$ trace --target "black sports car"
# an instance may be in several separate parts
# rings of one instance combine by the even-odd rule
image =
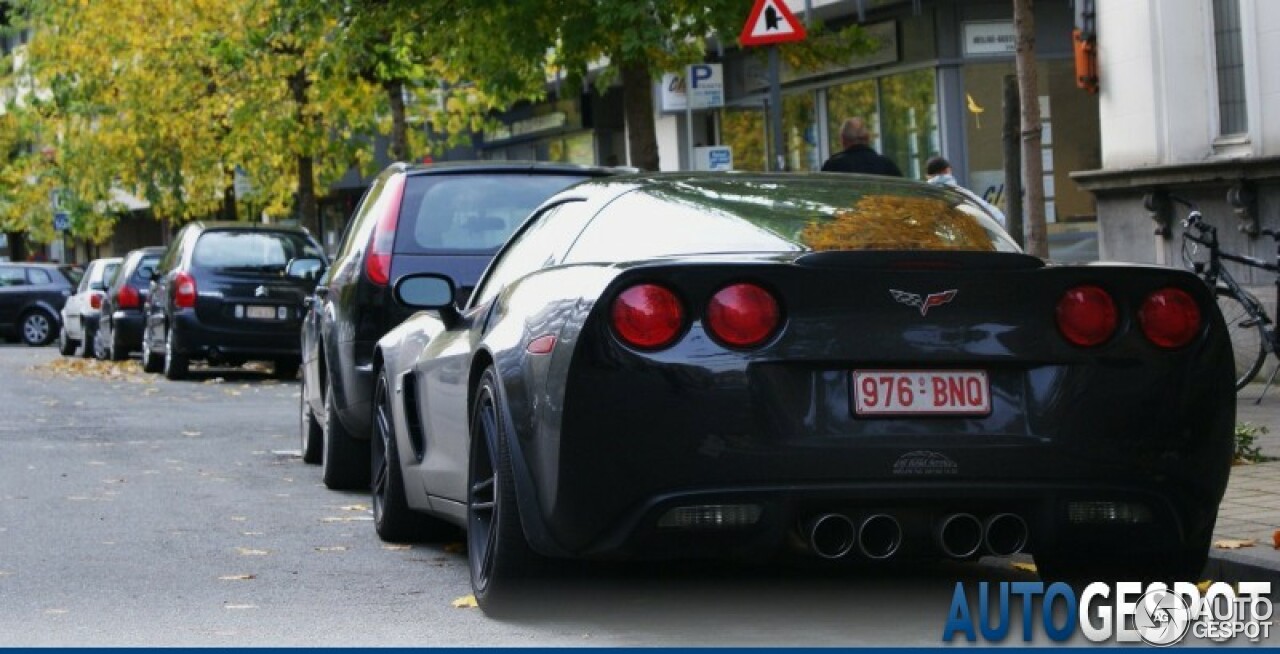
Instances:
[[[1233,452],[1233,366],[1223,321],[1205,284],[1186,271],[1142,265],[1056,266],[1023,253],[980,207],[951,190],[878,177],[821,175],[652,175],[587,182],[554,196],[527,221],[497,256],[463,308],[454,307],[452,284],[440,275],[407,275],[395,283],[400,302],[425,309],[380,340],[375,356],[374,509],[379,533],[409,525],[425,536],[449,523],[466,527],[475,598],[488,610],[501,606],[516,581],[539,558],[689,557],[774,552],[793,542],[829,560],[935,556],[959,559],[1031,551],[1046,577],[1108,575],[1189,579],[1203,567]]]

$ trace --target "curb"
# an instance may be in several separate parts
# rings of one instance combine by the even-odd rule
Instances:
[[[1269,545],[1265,548],[1243,548],[1236,550],[1228,550],[1216,549],[1212,551],[1205,569],[1205,578],[1230,583],[1263,581],[1272,583],[1272,594],[1280,593],[1280,552],[1276,552]]]

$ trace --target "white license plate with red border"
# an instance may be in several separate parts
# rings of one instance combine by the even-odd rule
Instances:
[[[852,374],[854,410],[857,416],[910,416],[987,415],[992,411],[989,381],[985,371],[963,370],[854,370]]]

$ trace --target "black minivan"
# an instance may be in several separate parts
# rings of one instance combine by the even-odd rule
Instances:
[[[423,165],[393,164],[376,178],[348,224],[331,269],[320,283],[302,329],[303,360],[300,423],[302,459],[309,463],[322,463],[322,481],[331,489],[368,488],[370,481],[370,403],[374,380],[373,348],[379,338],[414,312],[390,300],[395,281],[406,274],[432,272],[452,277],[462,303],[500,246],[543,201],[568,186],[584,180],[632,171],[561,163],[491,161]]]
[[[214,365],[240,365],[249,360],[273,361],[277,378],[294,379],[301,361],[298,335],[303,313],[303,301],[311,292],[327,264],[320,246],[304,228],[233,222],[198,222],[187,225],[176,236],[156,268],[144,312],[146,316],[142,345],[144,371],[164,373],[169,380],[186,377],[190,361],[200,358]]]

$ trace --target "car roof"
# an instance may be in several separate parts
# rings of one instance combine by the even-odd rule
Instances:
[[[399,163],[391,165],[411,176],[438,174],[479,173],[501,173],[524,172],[579,174],[591,176],[605,176],[636,172],[636,169],[614,167],[590,166],[570,163],[527,161],[452,161],[430,164],[413,164]]]
[[[293,225],[258,223],[235,221],[194,221],[190,224],[201,231],[224,231],[228,230],[289,232],[310,235],[310,232],[301,226]]]

